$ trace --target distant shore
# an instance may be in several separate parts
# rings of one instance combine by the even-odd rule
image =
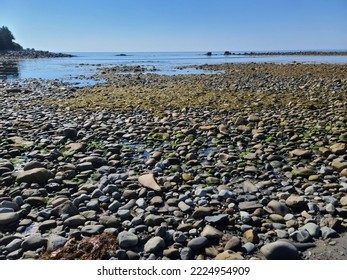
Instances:
[[[286,56],[290,55],[291,56],[346,56],[347,52],[345,51],[298,51],[288,52],[282,51],[280,52],[250,52],[236,53],[232,53],[232,55],[240,55],[259,56],[273,56],[277,55]]]
[[[12,51],[0,51],[0,61],[5,60],[29,59],[42,58],[48,58],[67,57],[73,57],[73,55],[69,54],[61,53],[57,53],[46,51],[27,49],[28,50]]]

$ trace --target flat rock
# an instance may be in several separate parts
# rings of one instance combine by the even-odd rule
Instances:
[[[81,163],[86,163],[88,162],[92,164],[94,168],[95,167],[100,167],[104,165],[107,165],[107,160],[105,158],[98,156],[88,156],[86,157],[81,159],[80,162]]]
[[[82,151],[84,149],[84,145],[81,143],[75,142],[77,143],[71,143],[66,145],[65,147],[65,151],[64,153],[69,156],[70,156],[76,153],[77,152]]]
[[[75,228],[82,225],[86,222],[86,218],[84,216],[80,215],[76,215],[68,218],[63,222],[65,226],[67,226],[71,228]]]
[[[144,248],[145,252],[150,253],[152,253],[163,250],[165,247],[165,243],[164,239],[158,236],[156,236],[148,240],[144,246]]]
[[[7,213],[0,213],[0,226],[2,225],[6,225],[15,222],[19,220],[19,214],[15,212],[9,212]]]
[[[218,254],[215,258],[215,260],[244,260],[243,256],[241,254],[233,252],[234,251],[228,250]]]
[[[255,201],[246,201],[244,202],[240,202],[238,205],[239,210],[254,210],[258,208],[263,208],[263,205],[259,203],[258,203]]]
[[[340,172],[345,169],[347,168],[347,162],[345,161],[340,160],[342,159],[337,159],[333,161],[332,160],[331,166],[336,170],[339,172]]]
[[[290,150],[289,155],[292,157],[309,158],[312,156],[312,152],[308,150],[298,149],[296,149],[291,151]]]
[[[144,223],[149,226],[158,226],[163,222],[165,221],[164,217],[159,215],[150,214],[144,219]]]
[[[22,137],[18,136],[14,136],[7,139],[10,144],[12,147],[21,148],[28,148],[34,145],[34,143],[35,142],[26,140]]]
[[[341,155],[345,154],[346,150],[346,146],[347,147],[345,143],[337,143],[330,146],[331,153],[332,152],[337,155]]]
[[[347,196],[345,196],[340,199],[340,204],[343,206],[347,206]]]
[[[102,215],[104,216],[100,216],[99,221],[99,223],[103,225],[107,228],[116,227],[118,226],[120,222],[119,221],[116,217],[112,216],[108,216]]]
[[[244,192],[249,193],[254,193],[258,191],[258,188],[250,181],[246,181],[244,182],[243,183],[243,188]]]
[[[45,231],[56,227],[57,226],[57,222],[54,220],[45,220],[47,221],[43,221],[39,226],[38,229],[41,231]]]
[[[293,208],[300,208],[306,205],[306,201],[305,203],[304,197],[295,195],[291,195],[286,199],[285,203],[288,207]]]
[[[217,214],[219,215],[207,216],[204,218],[206,222],[213,224],[215,224],[222,223],[227,221],[229,216],[228,214]]]
[[[308,177],[315,174],[315,172],[312,168],[308,167],[299,167],[295,169],[292,172],[293,175],[296,176],[304,177]]]
[[[191,206],[187,205],[185,202],[181,201],[178,203],[178,208],[183,212],[189,212],[191,210]]]
[[[207,238],[205,237],[196,237],[189,241],[187,245],[190,249],[194,250],[198,250],[203,249],[208,246],[209,242]]]
[[[135,246],[138,244],[138,239],[137,235],[136,235],[132,233],[127,231],[122,231],[124,232],[119,233],[117,238],[119,243],[119,246],[122,248],[126,248],[130,247]]]
[[[89,225],[82,227],[81,232],[84,236],[90,236],[102,233],[105,228],[103,225]]]
[[[284,216],[289,212],[289,210],[287,206],[283,203],[280,202],[276,200],[271,200],[267,205],[266,209],[269,213],[273,214],[272,213],[278,214]]]
[[[206,216],[210,216],[212,213],[212,211],[210,207],[199,207],[193,212],[192,216],[194,219],[198,219],[203,218]]]
[[[206,225],[202,231],[200,235],[209,239],[217,239],[221,237],[222,237],[223,233],[219,230],[209,225]]]
[[[24,239],[24,240],[21,245],[23,250],[26,251],[31,250],[35,250],[42,247],[47,245],[47,239],[42,237],[42,236],[34,234]]]
[[[64,246],[68,239],[64,237],[58,235],[52,234],[54,235],[49,235],[47,243],[47,252],[52,252]]]
[[[299,255],[299,253],[297,249],[294,245],[289,242],[285,241],[275,241],[275,242],[267,244],[261,247],[260,252],[264,255],[266,259],[271,260],[294,260],[298,259]]]
[[[35,168],[29,170],[18,173],[17,177],[16,179],[18,183],[26,182],[27,183],[37,183],[41,185],[42,185],[46,184],[48,180],[54,177],[54,175],[51,171],[46,169],[47,168]]]
[[[154,178],[153,174],[144,174],[146,175],[141,175],[138,179],[138,181],[141,185],[145,187],[153,190],[157,192],[160,192],[161,190],[161,188],[157,183]]]
[[[45,168],[44,164],[40,162],[36,161],[30,161],[32,162],[28,162],[23,168],[24,172],[25,171],[36,168]]]

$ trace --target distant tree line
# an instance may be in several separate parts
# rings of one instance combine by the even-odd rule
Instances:
[[[11,31],[6,26],[2,26],[1,28],[0,26],[0,51],[13,50],[21,50],[24,48],[17,43],[12,41],[16,40],[15,39]]]

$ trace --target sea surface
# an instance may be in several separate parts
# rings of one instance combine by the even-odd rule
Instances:
[[[71,83],[78,86],[92,85],[101,81],[92,77],[101,67],[110,67],[118,65],[124,65],[131,66],[140,65],[150,69],[154,68],[158,70],[155,73],[166,75],[192,74],[209,73],[205,71],[192,68],[178,69],[180,66],[210,64],[233,63],[247,63],[251,62],[260,63],[268,62],[277,63],[291,63],[295,62],[306,63],[322,63],[347,64],[347,56],[287,56],[283,55],[279,56],[256,56],[234,55],[224,56],[223,52],[214,52],[212,56],[207,56],[202,52],[131,52],[127,53],[111,52],[69,52],[76,57],[58,58],[34,59],[22,59],[15,63],[8,64],[3,64],[0,68],[0,80],[6,80],[10,82],[15,79],[37,78],[38,79],[59,80]]]

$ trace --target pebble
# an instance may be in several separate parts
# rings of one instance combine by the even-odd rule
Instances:
[[[119,245],[121,248],[125,248],[132,247],[137,245],[139,240],[138,239],[137,235],[136,235],[132,233],[127,231],[124,231],[119,233],[117,238],[119,243]]]
[[[217,239],[222,237],[223,233],[219,230],[209,225],[206,225],[202,231],[201,234],[202,237],[205,237],[209,239]]]
[[[21,245],[21,247],[24,251],[35,250],[43,246],[46,246],[47,244],[47,239],[39,235],[31,235],[24,239]]]
[[[205,248],[209,243],[208,239],[205,237],[196,237],[189,241],[187,245],[191,250],[199,250]]]
[[[10,224],[19,220],[19,214],[15,212],[8,212],[6,213],[0,213],[0,226],[2,225],[6,225]]]
[[[33,168],[35,169],[31,169],[18,173],[16,179],[18,183],[24,183],[22,182],[29,183],[37,183],[43,185],[47,183],[49,179],[53,178],[55,176],[54,175],[51,171],[46,169],[47,168]]]
[[[341,100],[327,88],[344,88],[345,65],[267,64],[246,64],[237,66],[232,65],[200,66],[225,70],[225,74],[164,77],[150,74],[120,75],[104,70],[115,87],[125,90],[129,84],[149,90],[145,99],[135,98],[120,106],[109,107],[108,103],[121,102],[132,94],[124,94],[94,110],[95,105],[112,96],[97,86],[89,89],[92,93],[86,110],[85,100],[75,88],[57,81],[42,81],[27,79],[23,83],[13,80],[10,84],[0,81],[1,110],[0,129],[0,186],[0,259],[39,258],[46,252],[51,253],[60,248],[72,255],[71,244],[76,237],[79,250],[84,250],[83,242],[107,236],[107,240],[113,240],[106,258],[117,259],[254,259],[259,247],[261,252],[270,246],[270,257],[283,258],[282,251],[293,260],[307,255],[298,255],[297,250],[305,251],[316,238],[328,239],[336,237],[346,229],[347,205],[346,193],[347,187],[346,133],[342,127],[346,120]],[[188,102],[179,100],[188,83],[194,89],[207,88],[217,92],[226,88],[235,93],[203,106],[193,106],[197,102],[204,102],[205,98],[194,98]],[[233,108],[233,103],[241,91],[247,107]],[[62,106],[36,104],[36,99],[50,100],[53,96]],[[175,91],[175,97],[163,107],[159,96],[171,96],[171,91]],[[279,239],[292,239],[298,243],[282,245]],[[277,92],[270,101],[263,96],[267,91]],[[306,106],[305,99],[311,96],[310,101],[311,106]],[[221,109],[218,102],[222,99],[226,107]],[[294,92],[293,98],[287,98],[286,92]],[[310,77],[298,74],[302,72],[311,73]],[[151,112],[144,107],[151,106],[156,102]],[[267,73],[266,84],[261,73]],[[164,93],[153,98],[151,93]],[[204,94],[209,97],[211,92],[207,90]],[[255,71],[261,75],[248,75]],[[276,96],[284,97],[279,102]]]
[[[215,260],[244,260],[244,258],[241,254],[233,252],[234,251],[227,250],[223,252],[218,254],[215,258]]]
[[[144,248],[145,252],[149,253],[153,253],[158,251],[162,251],[165,247],[165,243],[164,239],[158,236],[156,236],[148,240],[144,246]]]

